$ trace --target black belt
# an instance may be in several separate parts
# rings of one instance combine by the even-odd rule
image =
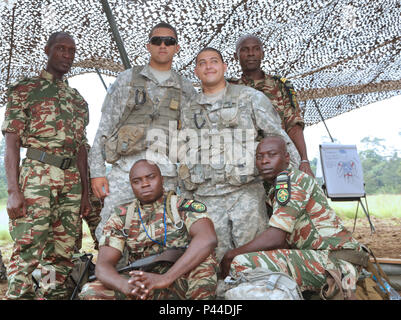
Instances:
[[[47,164],[52,165],[64,170],[68,169],[76,164],[76,160],[74,156],[74,158],[63,158],[63,157],[52,154],[50,154],[40,150],[32,148],[28,148],[27,150],[26,157],[32,160],[36,160]]]

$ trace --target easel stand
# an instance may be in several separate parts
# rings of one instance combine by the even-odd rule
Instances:
[[[371,233],[371,234],[375,232],[375,228],[370,218],[367,201],[366,197],[366,193],[358,193],[358,197],[345,197],[347,198],[341,197],[330,197],[326,186],[326,177],[324,168],[323,163],[322,152],[322,148],[320,148],[320,152],[322,165],[322,169],[325,183],[322,186],[323,190],[327,197],[331,199],[333,201],[358,201],[355,217],[354,221],[353,232],[355,231],[356,220],[357,218],[358,213],[359,205],[360,204],[367,218],[370,225]],[[334,140],[330,133],[330,132],[325,122],[325,120],[317,104],[316,100],[313,100],[315,106],[323,123],[324,124],[329,135],[332,143],[334,143]],[[365,208],[361,199],[361,198],[365,198],[366,210]],[[355,153],[356,151],[356,145],[355,147]]]
[[[376,231],[374,226],[370,218],[366,196],[366,193],[363,197],[349,198],[329,198],[333,201],[358,201],[357,207],[354,220],[353,231],[351,232],[354,232],[355,231],[356,221],[359,209],[359,204],[360,204],[367,218],[370,225],[371,233],[372,234]],[[362,198],[363,198],[365,199],[366,209],[361,199]]]

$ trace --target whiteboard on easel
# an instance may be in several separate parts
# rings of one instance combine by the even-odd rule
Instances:
[[[330,143],[320,144],[320,152],[323,175],[326,187],[327,195],[330,198],[351,198],[364,197],[365,195],[363,173],[362,165],[358,155],[356,145],[345,145]]]

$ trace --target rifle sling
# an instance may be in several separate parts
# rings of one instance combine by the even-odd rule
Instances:
[[[329,259],[333,258],[338,259],[340,259],[351,263],[355,265],[359,265],[364,267],[366,268],[368,264],[369,260],[369,255],[367,252],[351,250],[352,249],[342,249],[344,250],[331,251],[329,254]]]

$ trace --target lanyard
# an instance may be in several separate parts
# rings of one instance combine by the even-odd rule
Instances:
[[[163,244],[159,242],[158,241],[151,238],[146,229],[141,216],[140,207],[140,203],[138,206],[138,211],[141,222],[142,225],[145,231],[145,232],[149,239],[158,244],[162,246],[165,246],[166,244],[167,233],[166,220],[166,200],[165,198],[164,205],[163,217],[164,219],[164,242]]]

